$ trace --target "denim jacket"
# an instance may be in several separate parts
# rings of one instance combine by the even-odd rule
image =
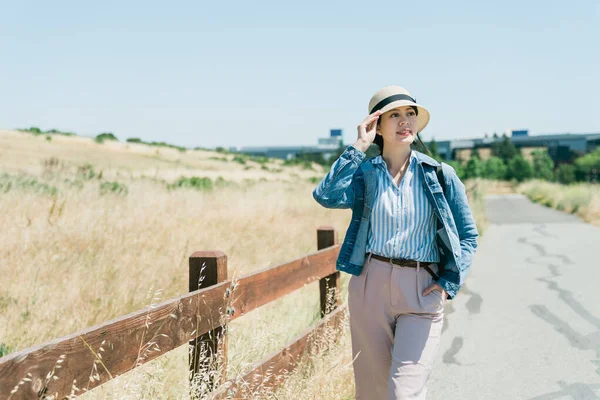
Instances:
[[[454,298],[462,285],[470,268],[477,245],[478,233],[468,202],[464,186],[451,166],[439,163],[425,154],[415,151],[418,160],[417,173],[421,174],[425,192],[437,217],[443,223],[443,229],[438,230],[437,234],[441,240],[440,251],[446,255],[442,273],[437,281],[448,294],[448,299]],[[367,154],[349,145],[332,166],[330,170],[313,192],[314,199],[322,206],[328,208],[352,208],[352,217],[336,262],[336,270],[359,276],[364,264],[371,212],[377,194],[376,171],[371,158],[365,159]],[[438,181],[435,168],[442,165],[446,187],[445,195]]]

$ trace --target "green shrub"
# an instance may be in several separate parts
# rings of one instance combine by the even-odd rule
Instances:
[[[494,156],[485,161],[484,168],[484,177],[489,179],[496,180],[501,180],[505,178],[507,171],[507,167],[501,158]]]
[[[532,165],[521,155],[516,155],[509,161],[507,171],[507,179],[514,179],[519,182],[522,182],[528,179],[531,179],[533,175]]]
[[[591,152],[585,155],[577,158],[574,162],[576,169],[576,178],[578,174],[580,178],[582,180],[593,182],[597,182],[600,175],[600,147]]]
[[[31,133],[35,135],[39,135],[43,133],[43,132],[40,128],[36,127],[29,127],[31,128],[18,129],[18,130],[23,132],[27,132]]]
[[[100,185],[100,193],[101,195],[105,195],[111,193],[124,196],[127,195],[128,191],[127,186],[123,184],[116,182],[102,182]]]
[[[180,151],[181,152],[185,152],[187,149],[184,147],[173,145],[163,142],[142,142],[144,141],[140,142],[151,146],[164,147],[166,147],[176,149]]]
[[[5,356],[13,352],[14,350],[9,346],[4,343],[0,343],[0,358]]]
[[[35,135],[48,134],[58,134],[68,136],[73,136],[77,135],[75,133],[67,132],[62,132],[55,129],[48,130],[44,132],[40,128],[36,127],[32,127],[28,128],[20,128],[16,130],[22,132],[27,132]]]
[[[52,139],[53,138],[49,135],[46,136],[46,141],[51,141]]]
[[[4,173],[0,177],[0,193],[6,193],[13,189],[21,189],[36,192],[53,196],[57,194],[58,190],[56,187],[40,182],[34,177],[22,176],[14,176]]]
[[[167,186],[168,189],[183,188],[192,188],[198,190],[211,190],[213,187],[213,183],[210,178],[204,177],[181,177],[174,183]]]
[[[575,166],[568,164],[561,164],[557,169],[555,175],[557,181],[563,184],[571,184],[575,182],[575,170],[576,170]]]
[[[544,197],[539,201],[540,203],[541,204],[547,207],[552,208],[554,203],[552,198],[548,198]]]
[[[239,163],[243,165],[246,164],[246,160],[245,157],[238,155],[237,155],[231,160],[238,163]]]
[[[166,147],[173,148],[179,150],[180,152],[184,152],[188,149],[187,148],[180,146],[173,145],[163,142],[146,142],[142,140],[139,138],[128,138],[126,141],[130,143],[137,143],[144,144],[149,146]]]
[[[544,150],[536,150],[532,152],[533,162],[533,177],[539,179],[550,181],[554,179],[554,162],[548,154],[547,150],[543,149]]]
[[[118,141],[118,138],[115,137],[114,134],[110,133],[106,132],[108,133],[102,133],[98,135],[95,137],[95,141],[99,143],[103,143],[103,141],[107,140]]]
[[[464,170],[465,178],[469,179],[472,178],[476,178],[484,176],[484,164],[478,156],[472,156],[467,163]]]
[[[322,179],[323,178],[315,177],[310,177],[309,179],[308,177],[308,182],[314,184],[318,184]]]
[[[83,165],[78,167],[77,172],[77,177],[82,180],[90,180],[96,177],[100,178],[100,177],[95,171],[93,165],[87,163]]]

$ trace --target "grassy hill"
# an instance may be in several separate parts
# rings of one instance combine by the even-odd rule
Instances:
[[[62,169],[73,170],[82,165],[90,164],[98,171],[103,171],[104,179],[151,177],[158,180],[173,181],[181,177],[198,176],[216,180],[220,177],[229,182],[260,181],[289,181],[304,180],[313,177],[322,177],[323,167],[313,163],[311,170],[297,166],[283,166],[283,160],[249,157],[244,155],[226,154],[203,150],[188,150],[183,152],[173,148],[107,140],[100,143],[91,138],[76,136],[52,135],[36,135],[18,131],[0,130],[0,165],[4,171],[11,173],[24,173],[38,176],[45,172],[47,162],[57,158]]]
[[[222,250],[228,255],[228,275],[234,278],[297,258],[316,250],[316,228],[322,225],[333,225],[342,241],[350,218],[349,210],[326,210],[315,202],[310,193],[326,172],[315,163],[310,170],[299,166],[285,166],[281,160],[254,159],[204,150],[182,150],[106,140],[102,143],[78,136],[46,135],[0,130],[0,239],[3,251],[0,261],[0,274],[5,284],[0,287],[0,356],[77,331],[187,292],[188,257],[197,250]],[[286,297],[235,320],[229,326],[229,378],[246,372],[253,363],[276,350],[320,319],[318,283],[314,283]],[[180,399],[187,395],[187,350],[184,346],[85,395],[84,399],[117,398]],[[352,366],[348,327],[344,324],[338,349],[314,360],[291,379],[275,398],[258,393],[255,398],[324,399],[352,398],[353,393]],[[482,191],[473,190],[476,219],[481,217]],[[348,275],[342,274],[342,300],[346,298]]]

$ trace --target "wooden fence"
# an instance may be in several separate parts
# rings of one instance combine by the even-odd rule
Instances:
[[[319,279],[322,320],[289,343],[280,351],[267,357],[240,380],[227,381],[225,376],[217,374],[209,383],[209,391],[218,386],[220,391],[209,394],[214,398],[244,398],[260,386],[275,387],[281,383],[281,372],[293,370],[304,352],[312,348],[320,334],[331,327],[337,327],[343,318],[345,308],[340,304],[340,275],[334,268],[340,246],[336,242],[336,235],[332,227],[322,227],[317,230],[317,252],[292,261],[245,276],[234,282],[227,277],[227,256],[221,251],[196,251],[189,259],[189,293],[88,329],[0,358],[0,399],[63,399],[77,396],[178,347],[190,343],[190,378],[216,370],[226,371],[227,361],[227,324],[226,323]],[[195,391],[190,397],[198,397],[206,394]]]

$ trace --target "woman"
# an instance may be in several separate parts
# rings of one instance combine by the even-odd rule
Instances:
[[[375,93],[369,104],[369,115],[358,127],[358,138],[354,144],[346,148],[314,191],[313,198],[326,208],[352,208],[352,218],[337,260],[337,269],[352,274],[348,288],[348,295],[356,393],[356,399],[370,400],[387,399],[425,399],[427,383],[439,345],[443,322],[444,302],[455,297],[468,273],[477,244],[478,233],[468,203],[464,186],[453,169],[412,148],[416,139],[424,146],[418,134],[425,128],[429,121],[429,112],[414,99],[405,88],[390,85]],[[366,151],[373,142],[380,148],[381,155],[366,160]]]

